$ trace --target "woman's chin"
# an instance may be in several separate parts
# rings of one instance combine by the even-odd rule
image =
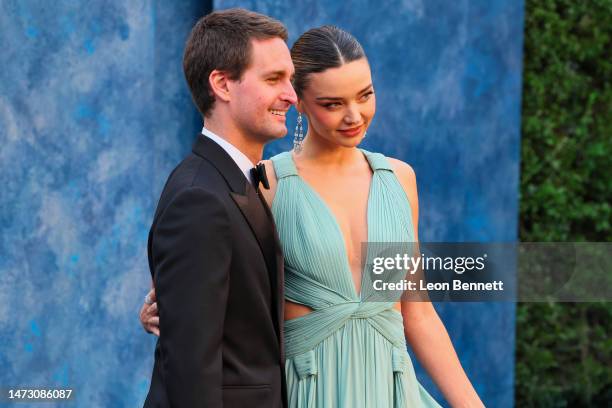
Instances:
[[[363,139],[363,137],[356,137],[347,140],[343,140],[341,144],[345,147],[351,148],[359,146]]]

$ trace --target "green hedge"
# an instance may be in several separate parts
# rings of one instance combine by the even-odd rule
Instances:
[[[523,81],[520,234],[521,241],[612,241],[612,87],[612,0],[573,1],[567,0],[527,0],[525,9],[524,70]],[[612,406],[612,310],[610,303],[532,303],[518,305],[517,314],[516,373],[516,407],[567,407],[582,406],[605,407]]]

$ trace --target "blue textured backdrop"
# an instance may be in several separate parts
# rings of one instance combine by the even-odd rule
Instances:
[[[182,53],[186,36],[197,19],[206,12],[203,2],[103,1],[2,1],[0,2],[0,177],[2,192],[0,199],[0,386],[74,387],[78,407],[140,407],[149,384],[153,358],[154,337],[145,334],[137,321],[138,308],[149,285],[146,239],[156,202],[168,173],[185,154],[200,124],[182,77]]]
[[[186,35],[210,2],[96,1],[84,5],[76,1],[2,1],[0,7],[0,182],[3,188],[0,200],[0,385],[74,387],[79,406],[139,406],[144,399],[152,367],[154,339],[144,334],[137,321],[138,307],[149,283],[146,259],[146,236],[156,201],[169,171],[188,150],[199,123],[181,74],[181,56]],[[313,26],[332,23],[351,31],[363,43],[372,65],[378,103],[377,115],[364,146],[407,161],[417,172],[421,207],[420,236],[423,241],[515,241],[517,230],[520,80],[523,13],[523,1],[506,0],[459,2],[409,0],[381,2],[331,2],[237,1],[215,1],[216,8],[241,6],[272,15],[289,25],[291,44],[300,33]],[[512,405],[514,329],[514,307],[506,304],[440,304],[436,305],[457,348],[464,367],[488,406],[507,407]],[[267,148],[267,156],[290,147],[288,138]],[[422,382],[438,396],[430,380],[419,371]]]

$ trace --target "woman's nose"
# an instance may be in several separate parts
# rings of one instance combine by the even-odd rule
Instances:
[[[344,118],[344,121],[349,124],[356,123],[360,122],[361,115],[359,110],[357,106],[351,105],[349,105]]]

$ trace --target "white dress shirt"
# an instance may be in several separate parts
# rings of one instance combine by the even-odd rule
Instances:
[[[246,155],[233,145],[226,140],[207,129],[204,126],[201,133],[205,136],[211,139],[215,142],[227,152],[237,165],[243,173],[249,182],[253,183],[251,171],[255,166]]]

